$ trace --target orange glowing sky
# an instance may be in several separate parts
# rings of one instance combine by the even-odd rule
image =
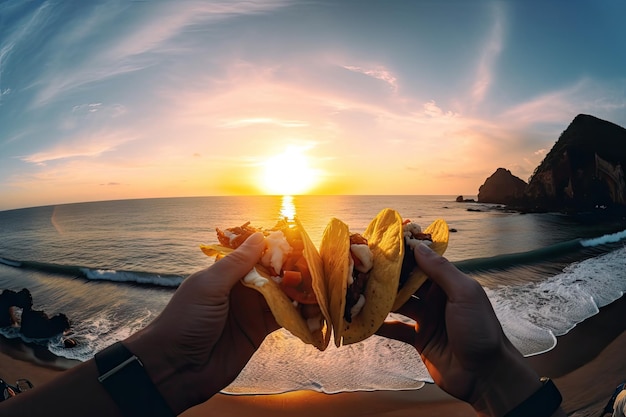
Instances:
[[[500,1],[446,2],[397,1],[391,9],[385,2],[268,0],[263,2],[214,1],[146,2],[4,2],[0,9],[0,209],[69,202],[152,197],[248,194],[476,194],[482,182],[500,166],[526,180],[576,114],[584,112],[625,126],[626,57],[622,52],[626,32],[619,17],[626,13],[624,2],[504,2]]]

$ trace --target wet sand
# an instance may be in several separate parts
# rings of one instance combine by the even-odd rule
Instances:
[[[563,406],[568,415],[579,417],[598,417],[615,387],[626,378],[626,297],[621,299],[601,309],[599,313],[578,325],[567,334],[558,338],[556,349],[526,359],[540,374],[553,378],[564,396]],[[472,409],[466,404],[451,397],[432,384],[427,384],[423,389],[411,391],[382,391],[335,394],[331,395],[305,391],[276,395],[250,396],[234,396],[218,394],[208,401],[185,412],[184,417],[196,417],[214,415],[273,417],[297,415],[301,417],[314,416],[356,416],[373,415],[390,417],[413,416],[448,417],[475,416]],[[77,362],[57,358],[43,350],[35,350],[19,342],[2,339],[0,343],[0,377],[11,383],[20,378],[29,378],[36,387],[50,381]]]

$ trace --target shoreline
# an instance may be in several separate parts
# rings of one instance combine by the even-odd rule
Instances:
[[[563,395],[563,407],[568,415],[579,417],[597,417],[618,384],[626,379],[626,362],[624,358],[626,347],[626,297],[622,297],[579,324],[566,334],[557,338],[557,345],[550,351],[526,358],[532,367],[541,375],[552,377]],[[348,417],[374,414],[379,416],[398,417],[417,415],[456,417],[475,416],[471,406],[448,395],[433,384],[427,384],[420,390],[355,392],[328,395],[316,392],[302,391],[273,395],[251,395],[241,396],[218,394],[206,402],[188,410],[181,415],[188,417],[198,417],[220,413],[232,416],[266,415],[274,417],[289,416],[296,412],[301,417],[325,415]],[[61,373],[81,362],[57,357],[43,348],[24,344],[21,340],[0,337],[0,377],[10,383],[19,378],[28,378],[36,387],[52,380]]]

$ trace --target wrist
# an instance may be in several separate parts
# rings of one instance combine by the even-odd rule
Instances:
[[[201,381],[196,381],[195,377],[188,375],[193,374],[193,370],[180,355],[172,354],[158,342],[158,338],[151,337],[150,329],[146,328],[126,339],[123,343],[128,349],[140,358],[150,378],[171,409],[178,415],[189,408],[206,400],[206,390],[202,393],[198,391],[202,386]]]
[[[493,361],[480,372],[473,394],[469,402],[480,417],[501,417],[505,415],[534,394],[538,390],[542,387],[539,375],[523,360],[523,356],[514,348],[507,343],[506,348],[499,354],[495,356]]]

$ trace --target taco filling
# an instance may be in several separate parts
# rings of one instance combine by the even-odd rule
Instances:
[[[327,284],[330,317],[332,321],[335,343],[338,346],[356,343],[369,337],[382,325],[396,298],[402,258],[402,219],[396,211],[389,209],[384,209],[372,220],[362,235],[350,232],[348,225],[336,218],[332,218],[325,229],[320,248],[320,253],[324,268],[324,278]]]
[[[419,225],[407,219],[402,222],[403,234],[403,249],[402,264],[398,286],[396,299],[393,305],[392,311],[399,309],[415,292],[426,281],[427,276],[420,270],[415,260],[413,250],[417,245],[422,244],[429,246],[432,250],[442,256],[448,246],[449,234],[449,229],[447,223],[442,219],[436,220],[423,231]]]
[[[346,295],[346,304],[344,314],[344,318],[348,323],[352,323],[352,318],[357,316],[363,307],[366,301],[364,294],[370,271],[373,265],[373,255],[368,245],[367,239],[357,233],[350,234],[349,272],[347,276],[348,284]]]
[[[423,233],[421,228],[417,223],[413,223],[410,219],[403,220],[403,234],[405,247],[409,249],[404,251],[401,273],[399,283],[399,290],[404,286],[408,279],[410,274],[417,266],[413,252],[414,248],[419,244],[424,244],[428,246],[431,246],[433,242],[432,234],[428,233]]]
[[[289,225],[287,221],[281,220],[272,229],[266,230],[250,226],[250,221],[241,226],[222,230],[217,228],[217,236],[221,245],[234,249],[241,245],[249,236],[256,232],[262,232],[266,238],[266,248],[262,255],[258,269],[262,269],[263,274],[253,273],[249,274],[244,278],[244,282],[262,287],[267,280],[263,275],[269,276],[289,298],[294,306],[305,320],[310,331],[315,331],[321,329],[323,325],[323,319],[316,295],[313,289],[311,272],[304,254],[304,243],[299,231]]]

